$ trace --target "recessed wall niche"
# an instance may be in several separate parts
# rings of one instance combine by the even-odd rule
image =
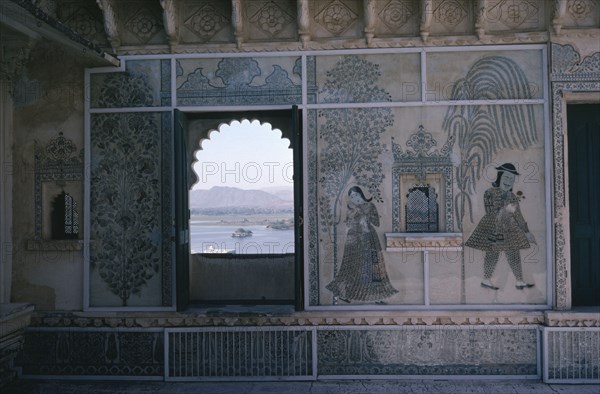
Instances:
[[[434,148],[438,143],[423,126],[419,126],[417,130],[408,137],[405,151],[397,142],[392,144],[394,157],[393,172],[393,205],[392,210],[393,232],[443,232],[450,233],[454,231],[453,192],[453,169],[451,155],[454,141],[451,136],[439,150]]]
[[[35,223],[34,238],[28,241],[27,250],[53,250],[58,251],[81,250],[81,244],[79,240],[82,234],[80,226],[82,222],[81,212],[83,195],[82,190],[83,150],[78,150],[73,141],[64,137],[63,133],[59,132],[57,136],[48,141],[47,145],[35,144],[35,182],[34,186],[35,202]]]

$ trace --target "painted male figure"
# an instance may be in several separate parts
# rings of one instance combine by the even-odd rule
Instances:
[[[528,226],[521,213],[519,199],[512,191],[513,184],[518,173],[514,165],[510,163],[505,163],[495,169],[498,170],[496,181],[492,183],[492,187],[485,191],[484,196],[485,215],[484,215],[465,245],[477,249],[485,251],[484,268],[484,278],[480,286],[491,289],[498,290],[491,280],[501,252],[505,252],[509,264],[516,279],[516,289],[531,288],[535,285],[524,282],[520,254],[520,250],[529,248],[536,238],[529,232]]]

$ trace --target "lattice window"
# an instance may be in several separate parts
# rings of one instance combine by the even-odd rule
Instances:
[[[78,235],[79,231],[79,219],[77,209],[77,204],[73,197],[68,194],[65,194],[65,234],[70,235]]]
[[[79,233],[79,216],[77,210],[77,204],[73,197],[64,191],[55,197],[53,202],[52,221],[52,239],[70,239],[77,238]]]
[[[439,227],[438,218],[438,210],[437,195],[434,187],[428,185],[414,185],[409,191],[405,208],[406,222],[406,232],[437,232]]]

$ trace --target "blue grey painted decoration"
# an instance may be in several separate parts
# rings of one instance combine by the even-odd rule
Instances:
[[[169,60],[143,60],[133,61],[126,61],[126,71],[91,75],[91,93],[90,104],[91,108],[108,108],[141,107],[171,106],[170,75],[171,69]]]
[[[35,151],[35,240],[42,240],[42,213],[43,207],[42,184],[45,182],[53,182],[59,184],[69,181],[80,181],[83,177],[83,150],[78,150],[75,144],[72,140],[65,138],[62,132],[59,132],[57,136],[53,138],[44,146],[36,144]]]
[[[407,174],[414,175],[418,181],[422,182],[426,181],[428,175],[438,174],[443,176],[443,197],[445,217],[445,223],[444,232],[454,232],[453,181],[453,166],[451,156],[456,136],[450,135],[440,150],[436,149],[438,143],[433,137],[421,124],[417,130],[408,137],[405,150],[392,139],[392,150],[394,161],[392,172],[392,223],[394,232],[401,232],[408,229],[401,229],[401,216],[403,201],[402,194],[408,191],[401,191],[400,182],[401,176]]]
[[[461,163],[456,170],[456,179],[458,190],[455,199],[456,216],[458,228],[462,230],[462,224],[465,217],[472,223],[472,199],[477,181],[481,178],[484,171],[493,160],[496,153],[504,149],[518,149],[525,150],[537,142],[538,138],[533,106],[524,105],[470,105],[449,107],[442,126],[449,136],[456,138],[461,154]],[[493,100],[512,99],[523,100],[532,98],[531,86],[524,72],[516,62],[509,58],[501,56],[486,56],[476,61],[471,67],[464,78],[455,82],[451,95],[451,100]]]
[[[106,329],[99,329],[95,331],[75,331],[71,329],[51,331],[31,331],[27,332],[21,364],[24,373],[29,375],[96,376],[150,376],[161,377],[164,373],[164,342],[163,333],[155,330],[141,331],[134,331],[121,328],[116,330]]]
[[[355,109],[329,109],[320,111],[318,116],[324,120],[320,126],[318,143],[322,144],[318,156],[320,194],[318,212],[321,232],[331,251],[334,281],[337,277],[339,265],[338,250],[338,227],[342,219],[345,195],[351,186],[361,187],[376,204],[383,202],[381,187],[384,175],[379,157],[387,149],[380,136],[393,124],[394,118],[390,108],[357,108]],[[327,73],[327,77],[320,95],[331,102],[354,102],[391,101],[389,93],[378,85],[380,74],[378,65],[356,56],[345,56]],[[333,286],[334,300],[338,295],[339,286]],[[374,299],[372,294],[365,299]],[[380,294],[390,294],[386,291]]]
[[[152,281],[163,279],[158,288],[162,290],[162,300],[159,305],[170,306],[171,224],[171,208],[170,203],[171,185],[170,176],[164,172],[170,170],[171,154],[170,132],[164,126],[169,123],[170,114],[150,113],[127,113],[123,114],[96,114],[91,117],[91,172],[90,187],[91,201],[90,218],[91,238],[90,261],[92,274],[98,275],[109,291],[120,299],[122,306],[127,306]],[[93,306],[101,306],[96,299]]]
[[[529,329],[447,329],[431,328],[391,330],[325,330],[317,332],[318,360],[318,375],[325,375],[528,375],[537,375],[537,328]]]
[[[290,71],[299,77],[302,71],[300,57],[295,62],[293,69],[289,71],[274,63],[271,70],[264,70],[261,63],[253,58],[224,58],[220,60],[215,70],[209,69],[201,64],[193,71],[187,75],[185,80],[177,89],[178,105],[190,106],[213,105],[283,104],[297,104],[302,102],[301,95],[301,84],[293,81],[289,73]],[[177,76],[185,74],[180,60],[177,60]],[[255,82],[264,75],[264,83]]]

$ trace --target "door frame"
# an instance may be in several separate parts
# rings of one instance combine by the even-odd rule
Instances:
[[[186,120],[185,130],[183,135],[185,150],[177,152],[179,147],[175,143],[174,166],[173,171],[175,175],[188,172],[194,160],[193,153],[198,150],[199,146],[191,150],[192,158],[188,155],[191,145],[197,143],[196,138],[190,139],[189,123],[199,119],[204,120],[208,123],[203,125],[202,134],[198,141],[208,137],[213,130],[219,130],[220,125],[237,120],[258,120],[262,123],[270,123],[273,129],[278,129],[282,131],[282,138],[290,139],[290,147],[293,151],[294,187],[294,238],[295,242],[294,255],[294,300],[293,304],[296,311],[304,311],[304,209],[303,144],[302,112],[296,104],[286,109],[240,110],[224,108],[217,111],[186,111],[175,109],[174,113],[182,115],[173,117],[176,123],[181,117]],[[175,287],[177,310],[181,311],[186,309],[191,301],[189,295],[190,278],[189,277],[190,265],[189,235],[188,238],[187,246],[188,252],[188,259],[182,259],[175,253],[176,280]],[[187,212],[188,230],[189,234],[189,202],[186,194],[185,198],[181,198],[181,189],[185,184],[187,193],[192,185],[189,174],[183,183],[175,181],[174,199],[174,212]],[[176,214],[174,239],[176,251],[181,242],[179,235],[181,224],[177,222],[182,216]],[[187,167],[183,172],[181,167],[183,163],[181,159],[183,153]],[[182,207],[178,205],[183,203],[188,206]],[[174,133],[178,132],[174,126]]]
[[[578,104],[595,104],[600,103],[600,83],[596,83],[582,82],[554,82],[552,86],[554,106],[552,124],[553,129],[554,161],[554,213],[553,217],[554,237],[554,260],[555,264],[554,271],[554,304],[556,310],[570,310],[572,306],[571,265],[570,217],[568,162],[568,146],[567,105]]]

